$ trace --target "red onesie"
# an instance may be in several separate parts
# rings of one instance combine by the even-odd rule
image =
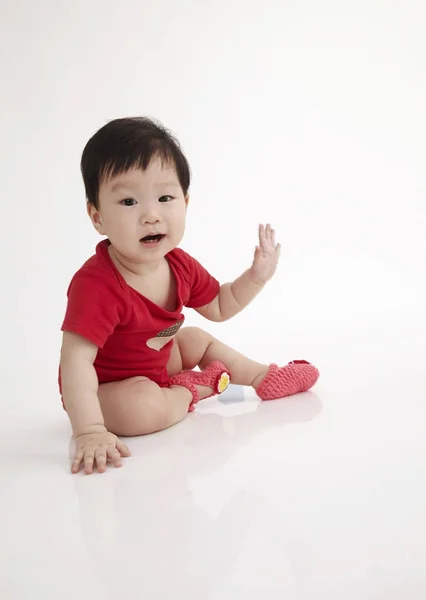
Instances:
[[[174,340],[169,341],[161,348],[161,338],[175,335],[184,322],[183,306],[195,308],[207,304],[214,299],[219,292],[219,282],[214,278],[193,258],[181,249],[176,248],[166,255],[177,285],[177,307],[172,313],[160,307],[128,285],[111,260],[108,252],[109,240],[104,240],[96,246],[96,254],[90,258],[74,276],[68,290],[68,303],[62,330],[79,334],[98,346],[99,350],[94,364],[100,383],[121,380],[135,376],[145,376],[166,388],[169,380],[166,368]]]

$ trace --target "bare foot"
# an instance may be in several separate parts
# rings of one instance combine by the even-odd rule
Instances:
[[[199,385],[194,386],[196,387],[199,394],[200,400],[201,400],[209,396],[213,393],[213,389],[207,386]]]
[[[207,386],[199,385],[195,385],[199,395],[199,399],[201,400],[207,397],[212,395],[213,391],[213,389]],[[176,388],[185,389],[191,396],[192,398],[192,394],[190,390],[185,386],[184,386],[176,384],[175,385],[171,385],[170,388]]]

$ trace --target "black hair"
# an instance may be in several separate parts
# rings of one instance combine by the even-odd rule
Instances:
[[[159,158],[165,163],[175,166],[178,179],[184,194],[187,194],[190,184],[190,167],[177,139],[160,122],[144,117],[130,117],[117,119],[109,122],[96,132],[87,143],[83,151],[81,161],[81,171],[84,183],[87,202],[99,209],[99,188],[103,177],[116,176],[133,168],[147,169],[152,159]]]

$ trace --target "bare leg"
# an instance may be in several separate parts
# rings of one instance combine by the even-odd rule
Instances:
[[[135,377],[129,379],[100,385],[98,394],[106,426],[109,431],[122,436],[135,436],[147,434],[165,429],[181,421],[186,415],[193,396],[187,388],[178,386],[162,388],[145,377]],[[269,366],[253,361],[224,344],[205,331],[195,327],[186,327],[177,334],[168,366],[168,371],[171,376],[183,370],[192,369],[198,365],[202,370],[213,360],[221,360],[230,372],[232,382],[236,384],[257,387],[265,376]],[[201,398],[211,395],[212,390],[204,386],[197,386]]]
[[[173,375],[184,369],[192,369],[198,365],[202,371],[212,360],[221,360],[230,372],[232,383],[239,385],[258,387],[268,372],[269,366],[252,360],[221,342],[205,331],[196,327],[181,328],[175,339],[175,347],[172,353],[168,367],[169,374]]]
[[[135,377],[129,379],[100,385],[98,394],[106,428],[117,435],[124,436],[139,436],[163,430],[179,422],[187,415],[189,406],[192,401],[192,394],[188,389],[178,386],[173,386],[169,388],[161,388],[155,383],[144,377]],[[205,397],[211,393],[211,389],[203,386],[197,386],[201,398]]]

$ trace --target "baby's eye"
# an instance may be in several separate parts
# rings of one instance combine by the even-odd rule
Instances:
[[[125,206],[132,206],[137,203],[136,202],[133,198],[126,198],[122,200],[121,201],[120,203]]]
[[[173,197],[169,195],[165,195],[159,198],[159,202],[168,202],[174,199],[173,198]]]

